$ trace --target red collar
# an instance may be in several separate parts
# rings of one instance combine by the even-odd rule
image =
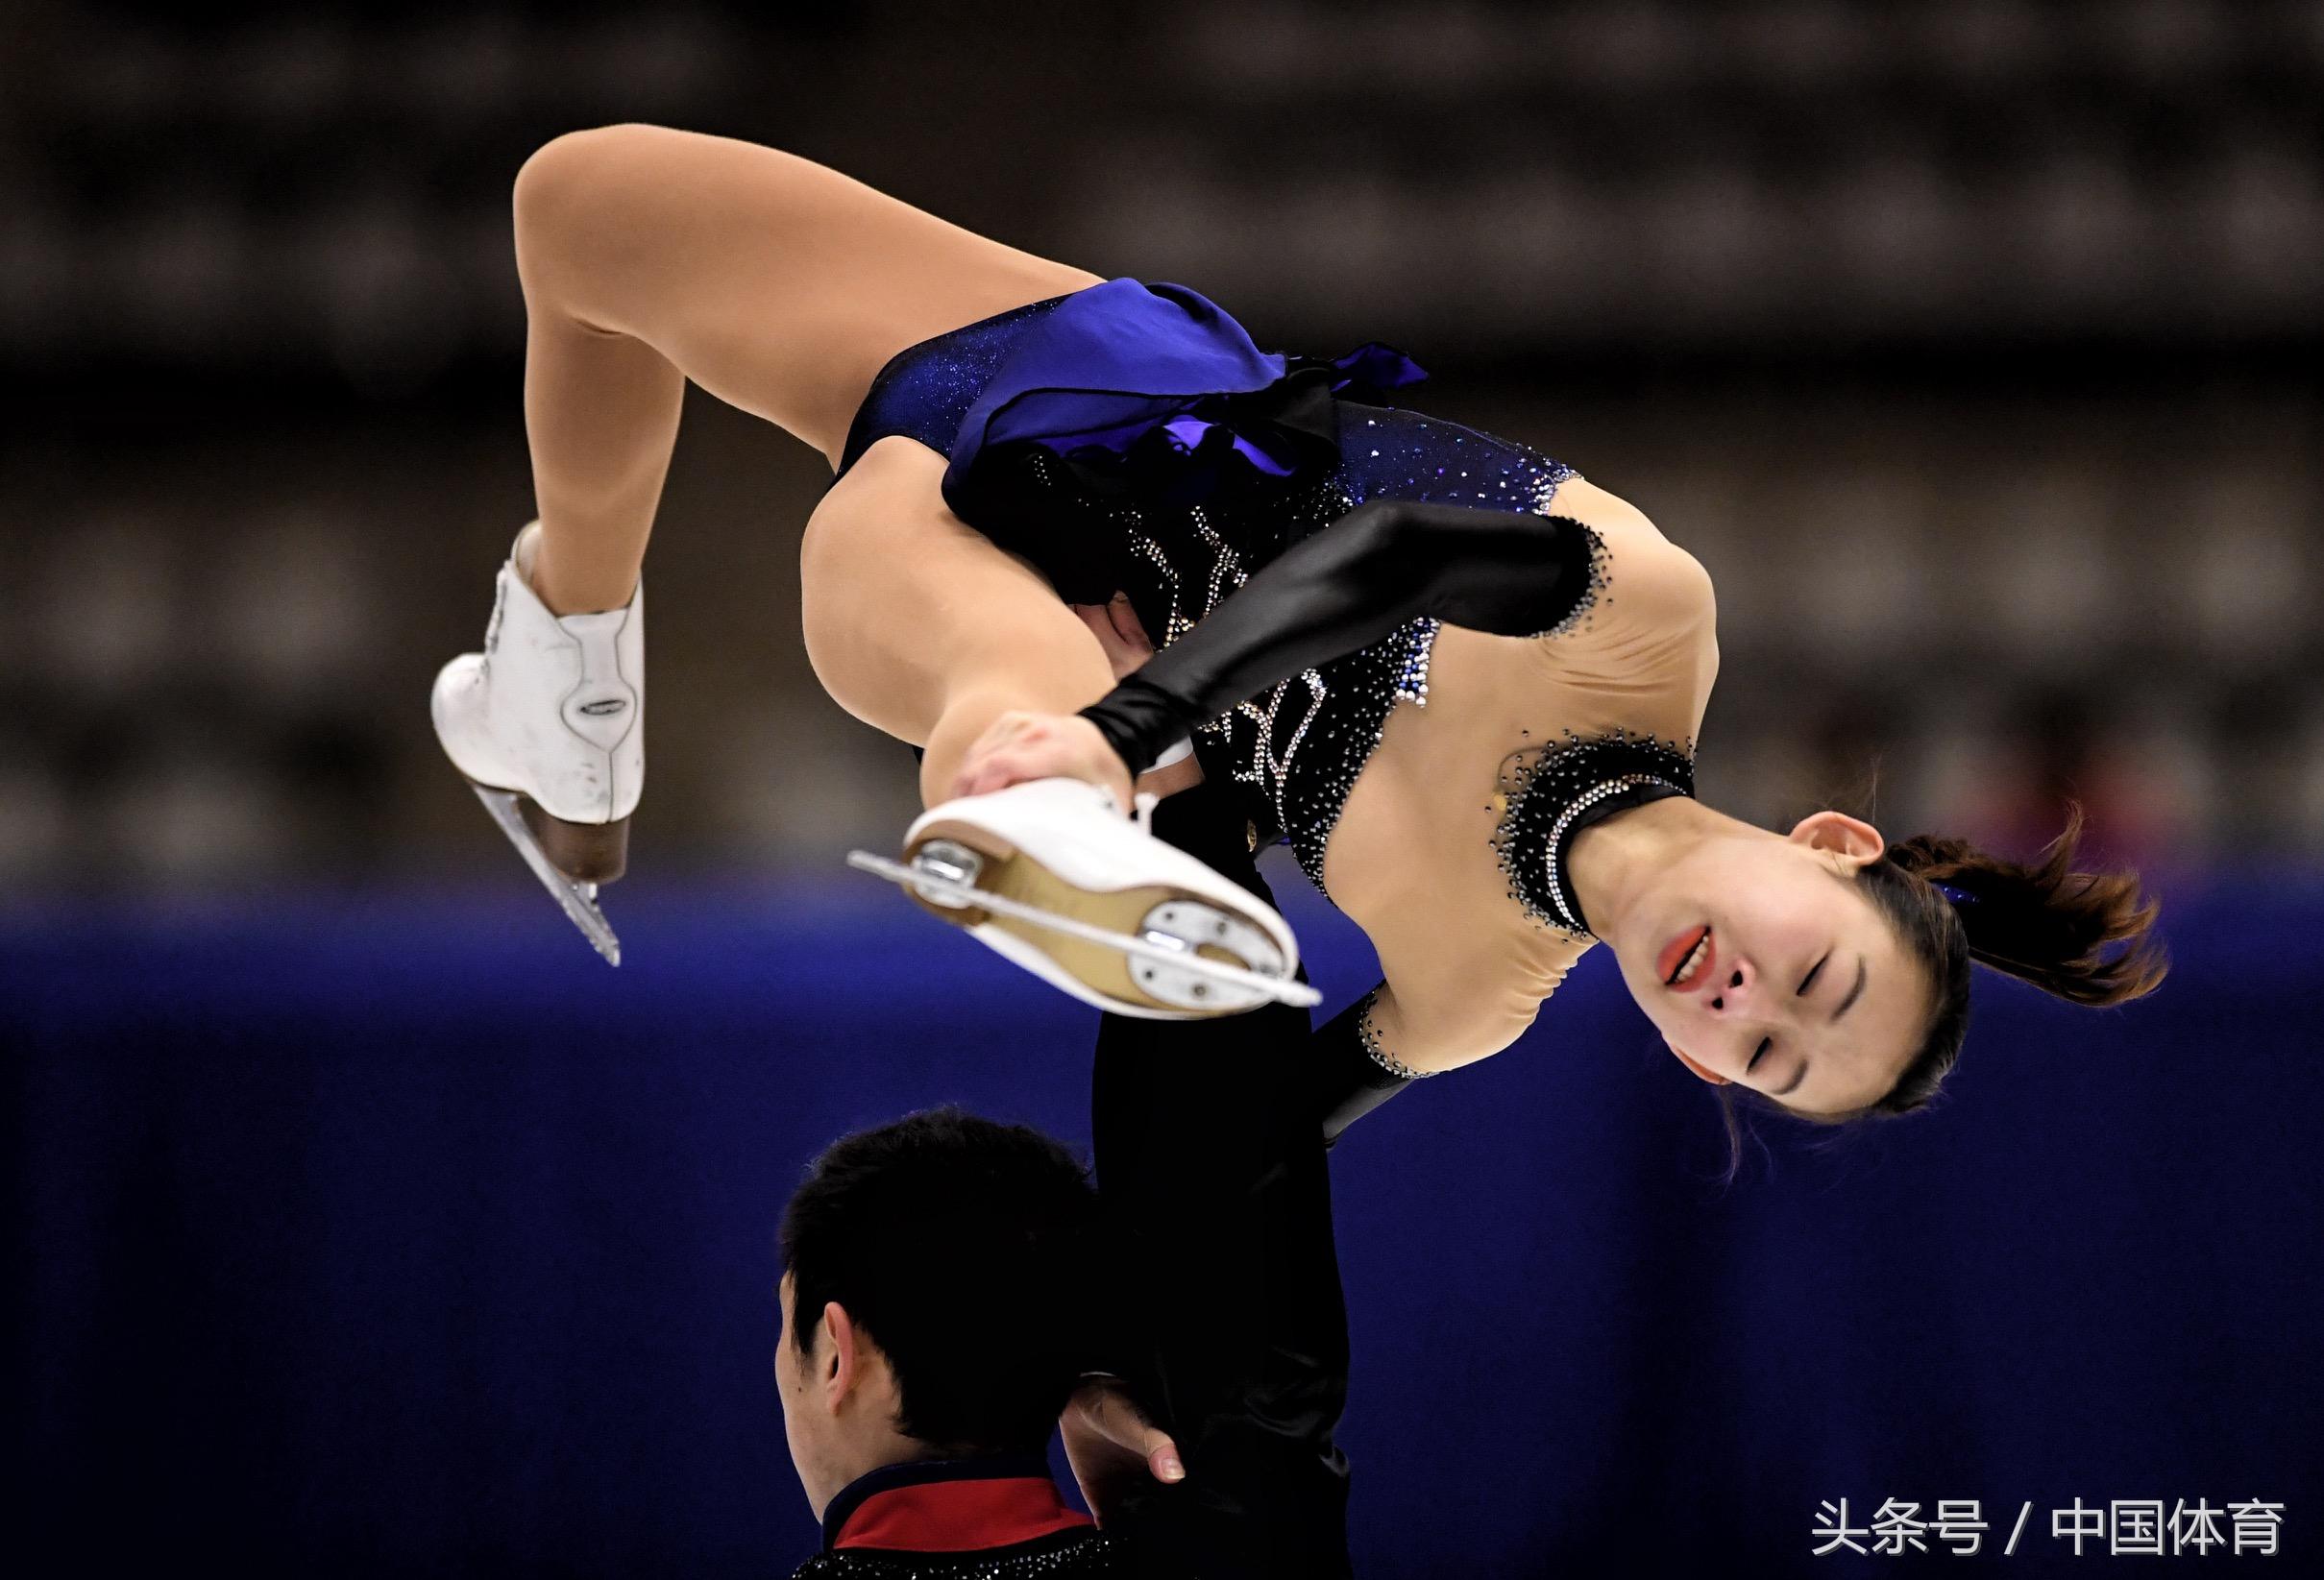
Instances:
[[[1010,1546],[1092,1524],[1090,1519],[1066,1505],[1041,1456],[1026,1455],[964,1460],[914,1462],[878,1469],[841,1490],[824,1511],[824,1549],[871,1548],[919,1552],[965,1552]]]

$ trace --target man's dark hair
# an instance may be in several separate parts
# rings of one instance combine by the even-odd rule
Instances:
[[[1040,1451],[1089,1358],[1097,1199],[1086,1169],[1060,1144],[1029,1127],[999,1124],[946,1106],[843,1137],[819,1155],[784,1212],[780,1249],[793,1279],[793,1334],[802,1357],[812,1350],[826,1302],[837,1301],[888,1358],[900,1387],[898,1430],[946,1455]]]

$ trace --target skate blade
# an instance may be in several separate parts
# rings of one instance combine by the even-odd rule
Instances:
[[[620,965],[620,942],[596,902],[599,885],[571,879],[551,863],[523,816],[517,793],[471,782],[471,786],[494,820],[563,911],[609,964]]]
[[[1322,1001],[1319,991],[1294,978],[1274,977],[1194,953],[1189,949],[1102,927],[967,883],[955,881],[858,849],[847,854],[848,865],[887,879],[938,905],[1005,916],[1130,956],[1166,965],[1175,974],[1256,993],[1267,1000],[1311,1009]]]
[[[1277,985],[1293,979],[1284,956],[1260,925],[1167,883],[1148,884],[1094,892],[1068,882],[993,832],[951,818],[924,826],[903,857],[908,868],[1030,910],[942,904],[918,883],[906,892],[931,913],[975,932],[989,926],[1044,956],[1049,964],[1126,1013],[1205,1018],[1248,1011],[1270,1000],[1284,1001]],[[1018,957],[992,936],[988,941],[1011,960]],[[1139,946],[1126,949],[1115,941],[1125,936]],[[1141,814],[1156,798],[1140,796]]]

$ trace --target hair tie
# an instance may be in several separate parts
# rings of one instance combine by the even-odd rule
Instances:
[[[1943,894],[1956,907],[1976,902],[1977,897],[1975,894],[1966,889],[1944,882],[1931,880],[1931,886]]]

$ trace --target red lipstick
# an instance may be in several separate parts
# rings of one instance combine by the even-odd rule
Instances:
[[[1715,945],[1709,941],[1710,930],[1707,926],[1698,926],[1672,939],[1657,958],[1658,968],[1665,982],[1676,991],[1691,992],[1707,981],[1716,960]],[[1699,942],[1704,945],[1700,959],[1684,978],[1673,984],[1669,979]]]

